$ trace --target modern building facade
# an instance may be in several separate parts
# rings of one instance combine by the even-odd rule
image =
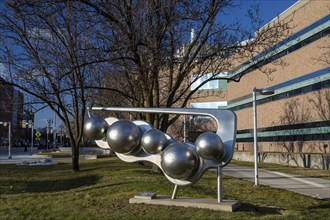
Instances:
[[[267,50],[260,53],[251,59],[245,61],[228,73],[233,74],[244,74],[239,82],[230,82],[222,88],[225,93],[221,98],[214,96],[190,103],[191,107],[207,106],[215,108],[226,108],[232,110],[237,114],[238,128],[236,143],[236,159],[253,160],[253,105],[252,92],[253,88],[269,88],[274,90],[275,94],[263,96],[259,94],[257,97],[258,133],[260,160],[273,159],[269,162],[274,162],[299,163],[301,159],[306,167],[312,161],[311,156],[321,154],[323,159],[323,166],[329,169],[330,135],[330,39],[330,1],[323,1],[301,0],[294,4],[275,19],[285,22],[290,20],[291,32],[287,38],[277,43]],[[263,60],[261,68],[251,68],[254,63]],[[265,74],[262,69],[272,69],[271,75]]]

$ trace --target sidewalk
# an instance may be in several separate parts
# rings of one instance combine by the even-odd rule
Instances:
[[[43,152],[46,150],[42,150],[35,147],[31,149],[30,147],[25,151],[24,152],[24,148],[12,148],[11,151],[11,159],[9,159],[9,157],[8,148],[5,148],[1,147],[0,150],[0,165],[3,164],[15,164],[20,163],[26,161],[26,162],[39,161],[43,159],[50,159],[57,162],[62,161],[66,161],[70,162],[72,159],[72,157],[53,157],[46,155],[37,155],[37,153]],[[79,156],[79,160],[84,160],[97,159],[97,155],[95,154],[84,154]]]
[[[40,149],[34,148],[33,147],[32,152],[30,147],[27,148],[27,151],[24,151],[24,148],[12,148],[11,151],[11,159],[9,159],[9,157],[8,148],[2,148],[4,147],[0,148],[0,165],[3,164],[14,164],[19,163],[24,161],[28,162],[35,161],[40,161],[38,160],[49,158],[47,155],[43,156],[39,155],[34,155],[37,153],[41,151]],[[71,160],[71,158],[50,158],[53,160]]]
[[[259,185],[266,185],[275,188],[285,189],[286,190],[324,200],[330,200],[330,180],[325,179],[308,177],[289,174],[260,169],[258,170],[259,178]],[[254,182],[254,168],[251,168],[230,164],[223,169],[223,174],[229,176]]]

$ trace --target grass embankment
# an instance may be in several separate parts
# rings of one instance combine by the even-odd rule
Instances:
[[[252,187],[254,183],[225,176],[223,180],[224,187],[223,191],[225,199],[237,199],[242,203],[242,207],[233,213],[208,210],[204,209],[173,207],[138,204],[129,204],[128,200],[138,192],[155,192],[159,194],[172,195],[173,185],[161,174],[152,173],[151,166],[144,166],[123,162],[116,158],[105,158],[101,159],[81,162],[81,172],[75,173],[71,171],[71,164],[61,163],[55,166],[46,166],[42,167],[7,165],[1,165],[0,172],[0,219],[321,219],[329,219],[330,211],[329,212],[330,202],[317,200],[313,198],[278,189],[263,186],[259,187]],[[195,185],[179,188],[178,196],[209,198],[216,198],[216,177],[214,173],[208,172]]]
[[[287,173],[297,175],[312,177],[321,178],[330,180],[330,174],[329,170],[323,170],[307,168],[300,167],[296,167],[283,165],[268,163],[258,163],[258,168],[274,171],[279,172]],[[234,164],[249,167],[254,167],[254,162],[240,161],[236,160],[232,160],[231,163]]]

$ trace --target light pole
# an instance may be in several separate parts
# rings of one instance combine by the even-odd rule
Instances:
[[[49,119],[47,119],[46,122],[47,127],[46,128],[46,133],[47,137],[46,140],[47,142],[46,143],[46,147],[48,151],[49,143],[49,133],[51,120]]]
[[[56,129],[57,131],[56,126],[56,114],[54,110],[54,116],[53,131],[53,147],[52,147],[54,151],[56,147]]]
[[[258,148],[257,131],[257,113],[256,98],[256,94],[258,93],[262,95],[269,95],[274,94],[274,90],[269,88],[258,89],[254,87],[253,90],[253,110],[254,128],[254,167],[255,173],[254,171],[255,177],[255,186],[257,186],[259,185],[258,174]]]
[[[11,122],[0,122],[0,125],[4,124],[2,125],[7,126],[8,123],[8,159],[12,159],[11,152]]]
[[[34,125],[32,121],[31,126],[31,152],[30,152],[32,156],[33,152],[34,138]]]

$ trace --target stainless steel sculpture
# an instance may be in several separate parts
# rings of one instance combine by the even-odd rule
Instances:
[[[84,126],[85,134],[91,138],[95,139],[98,146],[102,148],[112,149],[121,160],[128,162],[148,161],[153,163],[159,167],[164,173],[167,179],[175,185],[172,200],[176,197],[178,186],[183,186],[192,184],[199,180],[206,170],[212,168],[217,168],[218,182],[218,202],[222,202],[222,167],[226,166],[231,160],[233,156],[236,133],[236,115],[232,111],[215,109],[165,108],[131,108],[109,107],[94,107],[88,111],[89,117]],[[133,121],[119,120],[115,118],[111,117],[104,119],[91,117],[91,110],[96,111],[113,111],[154,113],[209,116],[215,120],[217,124],[217,129],[216,134],[209,132],[201,134],[197,139],[195,145],[187,142],[181,143],[177,143],[171,136],[153,128],[151,125],[143,121]]]

